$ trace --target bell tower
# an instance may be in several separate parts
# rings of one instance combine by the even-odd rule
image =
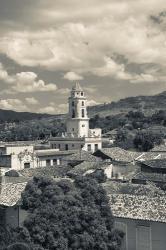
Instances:
[[[67,132],[70,136],[75,137],[88,137],[89,127],[89,119],[87,115],[87,100],[84,92],[81,87],[79,83],[76,83],[75,86],[72,87],[71,94],[68,100],[69,105],[69,109],[67,123]]]

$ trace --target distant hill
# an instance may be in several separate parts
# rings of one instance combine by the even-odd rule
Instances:
[[[141,110],[148,114],[153,113],[158,110],[166,109],[166,91],[157,95],[151,96],[142,96],[130,97],[122,99],[116,102],[112,102],[110,103],[93,106],[88,107],[88,112],[90,117],[92,117],[96,115],[97,114],[101,116],[114,115],[123,114],[127,113],[131,110]],[[64,119],[66,115],[62,114],[54,115],[48,114],[44,114],[25,112],[18,112],[10,110],[6,110],[0,109],[0,122],[4,122],[6,121],[10,122],[17,121],[36,120],[52,118],[57,119]]]
[[[116,102],[112,102],[110,103],[93,106],[89,107],[88,110],[90,117],[92,117],[97,114],[101,116],[113,115],[122,114],[128,113],[131,110],[142,110],[146,115],[146,113],[150,115],[151,114],[158,110],[166,110],[166,91],[159,94],[151,96],[144,96],[128,97],[120,100]]]
[[[18,112],[10,110],[6,110],[0,109],[0,122],[5,122],[22,121],[38,119],[53,117],[51,116],[53,115],[47,114],[32,113],[28,112]]]

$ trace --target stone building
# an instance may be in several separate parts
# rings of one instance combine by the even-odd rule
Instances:
[[[61,150],[67,150],[82,149],[90,152],[94,152],[102,148],[101,129],[99,128],[93,129],[89,129],[89,119],[87,113],[87,100],[84,92],[79,83],[76,83],[74,87],[72,88],[70,98],[69,96],[68,102],[69,106],[69,110],[66,124],[67,130],[61,137],[55,137],[50,139],[50,144],[52,148],[55,148]]]

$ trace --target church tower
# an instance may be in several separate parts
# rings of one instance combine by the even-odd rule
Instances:
[[[81,87],[79,83],[76,83],[73,87],[71,91],[71,94],[68,100],[69,106],[69,110],[67,122],[67,134],[72,137],[78,137],[76,138],[83,137],[88,137],[89,127],[89,119],[87,115],[87,100],[84,92]]]

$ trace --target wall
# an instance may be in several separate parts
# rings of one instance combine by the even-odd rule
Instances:
[[[19,224],[19,210],[17,206],[12,206],[14,207],[8,207],[7,206],[5,215],[6,217],[6,225],[9,225],[13,227],[17,227]]]
[[[11,155],[0,155],[0,167],[5,167],[10,168],[11,166]]]
[[[22,209],[20,208],[22,207],[15,205],[17,206],[7,207],[5,209],[5,214],[4,212],[5,216],[5,225],[9,225],[13,227],[23,226],[22,225],[27,215],[27,211]]]
[[[126,230],[126,241],[122,247],[122,250],[140,250],[136,248],[137,241],[136,232],[137,228],[140,226],[150,227],[150,239],[151,237],[150,244],[150,248],[146,248],[142,249],[141,250],[147,249],[145,250],[165,250],[166,248],[166,233],[165,235],[166,229],[166,223],[154,222],[143,221],[137,220],[127,219],[119,218],[115,218],[116,226],[120,221],[120,223],[124,223]]]
[[[61,152],[62,151],[65,151],[66,149],[66,145],[68,145],[68,150],[77,150],[83,148],[85,144],[84,139],[76,140],[75,141],[73,137],[73,140],[67,140],[67,139],[63,141],[64,140],[55,141],[57,140],[53,141],[50,141],[51,148],[59,148]],[[59,146],[60,144],[60,148]]]
[[[16,155],[26,150],[29,152],[33,152],[34,151],[34,147],[32,146],[26,146],[22,145],[20,146],[7,146],[6,149],[6,154],[8,155],[12,154],[16,154]]]

